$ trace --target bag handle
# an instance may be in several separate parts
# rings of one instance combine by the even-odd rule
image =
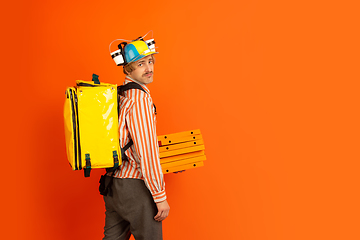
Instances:
[[[96,84],[100,84],[100,82],[98,78],[99,76],[95,74],[93,74],[92,77],[92,81]]]

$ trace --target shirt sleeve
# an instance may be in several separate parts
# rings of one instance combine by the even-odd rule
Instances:
[[[146,94],[137,89],[137,91],[141,92],[136,100],[131,112],[128,116],[128,126],[132,140],[133,140],[135,149],[139,159],[141,171],[145,184],[150,191],[155,203],[166,200],[165,184],[161,166],[160,163],[158,141],[157,139],[154,107],[151,98],[143,96]]]

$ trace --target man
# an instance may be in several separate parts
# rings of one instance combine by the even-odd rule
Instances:
[[[104,240],[116,239],[129,239],[132,234],[136,240],[158,240],[162,239],[162,221],[168,216],[170,208],[167,202],[164,180],[160,163],[158,142],[156,132],[156,118],[154,105],[147,85],[153,81],[155,52],[150,50],[146,43],[141,40],[136,40],[126,45],[124,49],[125,62],[124,69],[126,76],[124,84],[134,82],[140,85],[143,90],[139,89],[131,89],[123,92],[119,102],[120,107],[119,118],[119,127],[121,148],[123,148],[132,140],[133,144],[126,152],[128,160],[123,162],[121,166],[115,171],[113,182],[111,188],[112,192],[112,196],[104,196],[106,213],[104,232]],[[109,182],[110,176],[107,176],[107,182]]]

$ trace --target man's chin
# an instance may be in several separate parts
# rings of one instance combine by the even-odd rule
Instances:
[[[145,84],[145,85],[153,82],[153,78],[152,77],[150,78],[142,78],[136,81],[142,82],[140,83],[144,84]]]
[[[146,84],[152,83],[153,81],[153,77],[152,76],[148,78],[146,78]]]

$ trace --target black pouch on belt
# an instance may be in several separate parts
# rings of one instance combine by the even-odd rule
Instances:
[[[112,196],[112,190],[111,188],[113,181],[115,170],[110,177],[105,174],[100,177],[99,183],[100,183],[99,187],[99,191],[101,195],[105,196],[110,195],[108,196]],[[106,185],[106,179],[107,177],[110,178],[108,183]]]
[[[99,189],[100,194],[106,196],[107,194],[106,186],[105,183],[106,175],[103,175],[100,177],[99,184],[100,182]]]

